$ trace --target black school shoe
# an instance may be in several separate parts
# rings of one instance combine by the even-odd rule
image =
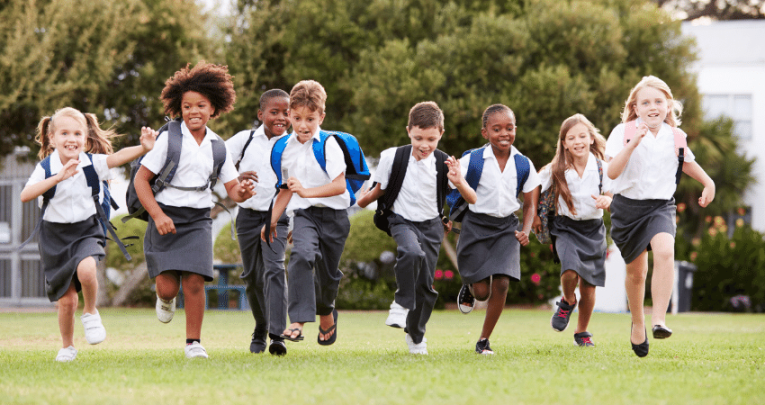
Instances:
[[[257,329],[253,332],[250,347],[250,352],[254,354],[258,354],[264,352],[266,348],[266,333],[261,333]]]
[[[486,355],[491,355],[495,354],[493,350],[490,347],[489,340],[485,338],[484,339],[480,339],[476,344],[476,348],[475,350],[477,354]]]
[[[595,346],[591,339],[593,335],[586,331],[585,332],[581,332],[574,335],[574,340],[575,344],[581,347],[593,347]]]
[[[567,327],[570,319],[571,314],[577,305],[571,305],[566,302],[562,297],[559,302],[555,302],[558,307],[551,320],[551,325],[553,329],[560,332],[564,331]]]
[[[458,308],[463,314],[467,314],[471,312],[475,306],[476,299],[472,294],[468,285],[467,284],[463,284],[458,294]]]
[[[272,338],[269,347],[269,354],[274,355],[281,356],[287,354],[287,349],[283,339],[279,338]]]
[[[649,352],[649,344],[647,336],[647,331],[645,334],[645,341],[642,343],[637,345],[631,342],[632,350],[637,356],[641,358],[647,356]],[[631,341],[631,337],[630,340]]]

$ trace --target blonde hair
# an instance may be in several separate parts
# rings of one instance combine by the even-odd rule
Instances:
[[[678,127],[681,123],[680,117],[683,109],[682,103],[674,99],[670,88],[664,81],[654,76],[645,76],[631,91],[621,115],[623,124],[637,119],[636,104],[637,106],[637,93],[645,87],[652,87],[662,92],[668,100],[668,113],[664,121],[672,127]]]
[[[327,94],[324,88],[319,82],[312,80],[304,80],[297,83],[292,89],[289,95],[290,102],[289,104],[290,110],[299,107],[306,107],[312,112],[317,111],[321,114],[323,114],[325,109],[325,103],[327,98]]]
[[[556,152],[555,156],[549,165],[551,172],[552,182],[556,189],[557,196],[562,197],[567,206],[569,211],[576,216],[576,210],[574,206],[573,199],[565,178],[565,171],[573,166],[573,158],[570,152],[564,146],[564,142],[567,134],[572,128],[578,124],[583,124],[594,141],[590,146],[590,152],[598,159],[603,160],[606,142],[606,139],[602,136],[597,128],[582,114],[576,114],[563,121],[560,129]]]
[[[55,132],[55,123],[57,118],[62,117],[68,117],[77,121],[82,127],[83,131],[87,133],[87,138],[85,146],[85,151],[89,153],[108,154],[113,153],[113,148],[110,139],[120,135],[111,129],[104,130],[100,127],[97,118],[94,114],[88,113],[84,114],[75,108],[70,107],[66,107],[55,111],[52,116],[47,116],[42,118],[38,125],[35,140],[41,147],[37,157],[41,160],[51,154],[55,150],[51,144],[50,139]]]

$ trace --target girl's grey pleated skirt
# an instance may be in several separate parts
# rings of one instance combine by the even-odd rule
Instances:
[[[602,217],[597,219],[577,221],[566,216],[555,216],[550,227],[550,232],[555,241],[555,249],[561,263],[561,274],[568,270],[573,270],[590,285],[605,287],[605,264],[607,244],[606,239],[606,231]]]
[[[514,235],[520,221],[514,214],[503,218],[499,218],[467,211],[465,215],[457,247],[458,262],[460,275],[464,284],[472,284],[498,274],[507,276],[516,281],[520,280],[520,244]]]
[[[620,250],[625,263],[631,263],[645,250],[651,250],[650,242],[653,237],[660,233],[668,233],[674,237],[676,233],[676,207],[674,199],[666,200],[651,199],[647,200],[635,200],[616,194],[611,204],[611,236],[614,242]]]
[[[105,239],[102,228],[95,215],[83,221],[74,223],[59,223],[43,221],[40,233],[38,246],[43,266],[47,295],[51,302],[58,301],[66,292],[73,281],[77,292],[81,291],[81,285],[76,275],[77,267],[82,260],[92,255],[97,262],[105,258]]]
[[[177,207],[160,204],[161,209],[173,220],[176,231],[175,234],[160,235],[152,218],[149,219],[144,241],[144,250],[149,274],[152,279],[163,272],[171,270],[194,273],[203,276],[205,281],[213,281],[213,254],[212,221],[209,208],[200,209],[185,207]]]

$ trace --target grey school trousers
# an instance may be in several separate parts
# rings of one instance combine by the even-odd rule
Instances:
[[[289,224],[289,219],[285,214],[279,219],[277,227],[277,237],[268,245],[260,239],[261,228],[265,225],[265,220],[270,220],[268,212],[257,211],[240,207],[236,222],[236,226],[243,264],[243,272],[240,277],[246,281],[246,293],[256,324],[254,338],[260,340],[265,344],[266,334],[280,336],[286,327],[287,290],[284,264],[286,243]]]
[[[294,323],[315,322],[317,315],[332,315],[340,281],[343,274],[338,268],[340,260],[350,228],[347,210],[337,210],[325,207],[312,207],[296,210],[294,216],[293,245],[287,270],[289,282],[288,291],[289,303],[288,310],[290,321]]]
[[[428,321],[431,315],[439,294],[433,289],[434,275],[438,257],[444,233],[443,225],[439,218],[420,222],[410,221],[396,214],[389,216],[389,221],[391,234],[397,244],[397,258],[394,270],[398,287],[395,296],[395,301],[400,305],[409,310],[406,327],[407,332],[415,343],[419,344],[423,339]]]

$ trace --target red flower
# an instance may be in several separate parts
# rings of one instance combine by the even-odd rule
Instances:
[[[539,285],[540,281],[541,281],[541,277],[538,273],[534,273],[531,277],[531,280],[534,284]]]
[[[443,271],[439,269],[438,268],[435,272],[435,279],[438,280],[442,279],[443,277]]]
[[[444,273],[444,277],[448,280],[450,280],[454,278],[454,272],[450,270],[446,270]]]

